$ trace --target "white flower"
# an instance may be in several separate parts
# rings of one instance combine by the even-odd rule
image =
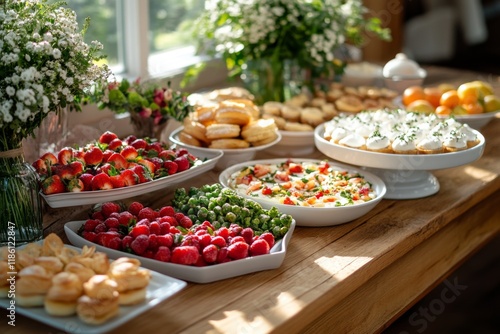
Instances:
[[[61,58],[61,51],[58,49],[53,49],[52,53],[54,58],[57,59]]]

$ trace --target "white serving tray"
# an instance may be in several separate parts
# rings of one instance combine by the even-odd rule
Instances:
[[[174,185],[210,170],[214,168],[217,163],[224,153],[220,150],[213,150],[209,152],[201,152],[195,156],[199,159],[203,161],[201,164],[194,166],[187,170],[144,183],[139,184],[127,187],[105,190],[76,192],[69,192],[47,195],[40,193],[47,203],[53,208],[57,208],[82,205],[93,204],[108,201],[113,201],[140,195],[162,189]]]
[[[110,258],[115,259],[125,256],[131,257],[139,259],[144,267],[164,274],[176,278],[196,283],[208,283],[233,277],[244,275],[249,273],[272,269],[280,267],[286,255],[286,250],[291,238],[296,224],[294,219],[288,231],[285,235],[283,239],[278,240],[270,251],[270,254],[262,255],[229,262],[202,267],[198,267],[171,263],[167,263],[104,247],[88,241],[77,234],[77,231],[85,221],[72,221],[65,224],[64,228],[66,235],[71,243],[76,246],[90,245],[95,246],[98,251],[106,253]]]

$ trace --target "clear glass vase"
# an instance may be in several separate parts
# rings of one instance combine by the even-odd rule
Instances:
[[[131,122],[133,127],[134,135],[139,138],[148,138],[155,139],[161,142],[162,138],[162,133],[168,124],[168,120],[163,122],[159,124],[155,124],[153,117],[142,117],[136,113],[130,111]]]
[[[39,192],[39,181],[38,174],[31,165],[24,160],[23,148],[0,152],[0,246],[9,245],[14,245],[16,246],[42,239],[43,235],[43,209]]]

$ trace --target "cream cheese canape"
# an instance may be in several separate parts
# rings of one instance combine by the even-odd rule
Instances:
[[[435,154],[442,153],[444,152],[444,148],[442,140],[436,136],[432,135],[431,135],[418,142],[416,146],[419,153],[424,154]]]

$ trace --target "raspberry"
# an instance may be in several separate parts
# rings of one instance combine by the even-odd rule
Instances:
[[[246,258],[248,255],[249,245],[245,242],[240,242],[242,241],[234,243],[228,246],[228,255],[231,259],[236,260]]]
[[[216,235],[219,236],[220,236],[226,240],[228,240],[230,233],[229,229],[225,227],[221,227],[216,231]]]
[[[147,207],[145,207],[139,212],[138,217],[139,220],[143,219],[147,219],[151,222],[155,220],[157,218],[158,214],[158,213],[151,208]]]
[[[132,236],[128,235],[122,239],[122,248],[125,250],[129,249],[131,242],[135,239]]]
[[[91,242],[95,242],[96,238],[97,238],[97,234],[95,232],[89,231],[83,231],[82,233],[82,237],[86,240]]]
[[[157,240],[158,244],[160,247],[163,246],[170,248],[173,244],[173,236],[170,234],[164,234],[166,235],[161,235],[157,236]]]
[[[88,219],[84,224],[84,231],[91,232],[93,232],[94,231],[96,226],[100,223],[100,221],[93,219]]]
[[[247,228],[242,229],[241,233],[240,234],[248,244],[251,244],[253,240],[254,232],[252,228],[247,227]]]
[[[171,206],[163,206],[159,211],[159,215],[160,217],[169,216],[173,217],[175,213],[175,211],[173,207]]]
[[[149,224],[150,234],[154,234],[157,235],[161,234],[161,229],[160,224],[156,221],[154,221]]]
[[[221,236],[213,236],[215,237],[211,237],[211,244],[215,245],[220,248],[225,247],[226,245],[226,240]]]
[[[171,253],[169,248],[165,246],[160,246],[154,255],[153,259],[164,262],[169,262],[171,258]]]
[[[269,245],[265,239],[257,239],[250,245],[249,252],[250,256],[255,256],[267,254],[269,253],[270,249]]]
[[[217,263],[223,263],[231,261],[231,259],[232,258],[228,257],[228,249],[227,247],[223,247],[219,249],[217,260]]]
[[[197,248],[193,246],[180,246],[175,248],[174,248],[172,252],[171,253],[171,261],[172,263],[188,265],[192,265],[196,263],[197,262],[200,255]]]
[[[133,224],[135,218],[133,214],[128,211],[125,211],[121,212],[119,217],[118,220],[120,225],[129,226]]]
[[[107,226],[102,222],[98,224],[97,224],[95,228],[94,227],[94,232],[97,233],[103,232],[107,231]]]
[[[218,247],[212,244],[204,248],[203,247],[202,255],[203,259],[208,263],[215,263],[217,259],[218,255]]]
[[[109,217],[113,212],[120,212],[121,210],[120,206],[116,203],[112,202],[106,202],[101,205],[101,209],[100,210],[105,218]]]
[[[117,228],[119,225],[119,220],[116,218],[108,217],[104,222],[108,229],[113,228]]]
[[[143,204],[142,204],[138,202],[132,202],[129,206],[128,211],[132,214],[136,216],[138,216],[139,212],[144,208]]]
[[[149,227],[145,225],[137,225],[133,227],[129,234],[130,235],[134,238],[136,238],[142,235],[148,236],[150,234]]]
[[[188,229],[192,227],[193,223],[191,219],[187,216],[185,216],[179,220],[179,224],[183,227]]]
[[[275,243],[275,239],[273,234],[269,232],[265,232],[258,237],[261,239],[262,239],[266,240],[270,248],[272,248],[273,247]]]
[[[149,238],[147,235],[142,234],[138,236],[130,243],[130,247],[135,254],[140,255],[144,255],[144,254],[148,247],[149,243]]]
[[[238,242],[243,242],[248,244],[243,236],[237,236],[230,238],[229,244],[231,245]]]

